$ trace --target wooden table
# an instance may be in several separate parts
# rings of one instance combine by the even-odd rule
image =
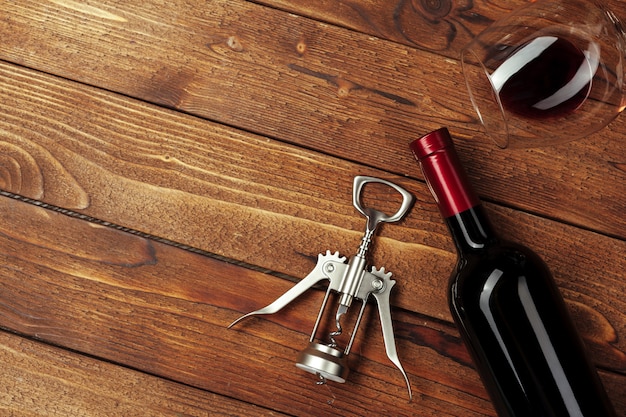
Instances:
[[[448,313],[445,286],[456,257],[450,237],[406,144],[413,138],[445,125],[450,129],[470,175],[502,235],[533,247],[549,263],[620,416],[626,416],[626,119],[622,116],[601,132],[581,141],[543,149],[499,151],[485,136],[467,99],[458,58],[460,48],[492,21],[524,1],[482,2],[271,0],[248,1],[5,0],[0,3],[0,165],[0,414],[4,416],[401,415],[430,416],[494,416],[493,409]],[[392,299],[398,354],[410,378],[415,398],[409,403],[402,376],[386,358],[376,313],[367,314],[353,350],[353,370],[346,383],[316,386],[314,376],[294,368],[297,353],[306,347],[323,291],[316,288],[278,314],[252,319],[229,331],[226,326],[241,314],[266,305],[313,269],[318,253],[330,250],[354,255],[365,225],[350,201],[353,176],[371,175],[392,181],[410,190],[418,200],[407,219],[381,229],[371,256],[372,263],[392,271],[397,282]],[[371,198],[385,208],[392,207],[385,190],[374,189]],[[624,2],[614,1],[615,10],[625,19]]]

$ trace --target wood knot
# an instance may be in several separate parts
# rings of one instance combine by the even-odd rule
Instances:
[[[431,17],[436,19],[440,19],[448,16],[452,8],[452,2],[449,0],[420,0],[421,8],[425,13]]]
[[[356,88],[357,86],[356,84],[348,80],[338,77],[334,80],[337,86],[337,93],[338,97],[343,98],[348,96],[352,90]]]
[[[226,45],[232,50],[236,52],[240,52],[244,49],[242,44],[239,38],[235,35],[228,37],[226,41]]]
[[[461,28],[457,27],[463,24],[455,17],[461,15],[464,20],[471,19],[467,16],[474,12],[473,8],[459,5],[453,10],[455,3],[451,0],[400,0],[394,14],[394,21],[395,25],[405,39],[428,50],[437,51],[449,49]]]
[[[296,46],[296,51],[300,56],[304,55],[307,51],[307,47],[308,48],[305,40],[304,37],[301,37],[297,43]]]

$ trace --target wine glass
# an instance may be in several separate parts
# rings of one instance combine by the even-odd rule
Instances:
[[[559,143],[584,137],[604,127],[626,108],[625,72],[626,34],[618,18],[604,5],[591,0],[537,0],[493,23],[465,47],[461,53],[462,68],[472,104],[487,133],[499,147],[533,147]]]

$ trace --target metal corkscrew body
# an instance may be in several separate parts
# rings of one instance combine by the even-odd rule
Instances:
[[[378,225],[383,222],[387,223],[396,222],[403,218],[412,206],[413,196],[406,190],[388,181],[373,177],[358,176],[353,179],[353,205],[367,220],[366,229],[356,254],[349,259],[329,251],[324,254],[319,254],[316,266],[305,278],[270,304],[265,307],[242,316],[229,325],[229,329],[242,320],[251,316],[276,313],[313,286],[323,280],[329,280],[327,289],[309,340],[309,344],[298,356],[296,364],[298,368],[317,375],[321,384],[329,380],[341,383],[345,382],[349,372],[348,357],[364,314],[369,297],[373,296],[377,304],[387,356],[400,371],[406,383],[410,400],[412,395],[409,379],[401,364],[397,354],[390,309],[390,292],[396,282],[391,279],[392,274],[383,268],[372,267],[368,271],[366,256]],[[364,206],[362,200],[363,187],[369,183],[379,183],[391,187],[402,195],[402,203],[397,212],[390,216],[380,211]],[[362,301],[359,312],[349,339],[344,349],[340,349],[337,338],[343,333],[342,319],[353,304],[354,299]],[[337,294],[339,299],[334,319],[335,330],[330,332],[325,339],[317,337],[327,307],[333,293]]]

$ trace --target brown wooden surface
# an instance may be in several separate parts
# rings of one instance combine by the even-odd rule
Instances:
[[[491,21],[523,2],[344,2],[271,0],[255,3],[236,0],[150,2],[52,0],[0,2],[0,362],[0,411],[9,415],[420,415],[482,416],[495,415],[447,311],[444,286],[456,256],[450,238],[406,145],[409,140],[439,126],[449,126],[465,163],[500,233],[534,248],[550,265],[620,416],[626,416],[626,220],[626,122],[623,116],[593,137],[548,149],[498,151],[484,136],[468,103],[457,58],[460,48]],[[330,250],[352,256],[358,245],[365,222],[351,205],[352,178],[360,174],[384,177],[409,189],[418,201],[405,221],[382,228],[371,259],[394,273],[393,315],[399,355],[411,381],[416,399],[408,404],[403,379],[385,355],[376,315],[371,313],[354,347],[354,369],[346,384],[315,385],[312,376],[295,369],[295,356],[305,347],[321,300],[316,289],[280,313],[225,329],[238,315],[266,305],[311,271],[318,253]],[[394,207],[384,190],[375,189],[372,195],[384,209]]]

